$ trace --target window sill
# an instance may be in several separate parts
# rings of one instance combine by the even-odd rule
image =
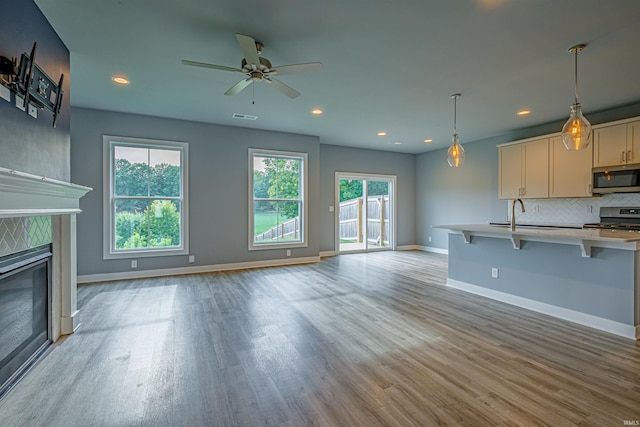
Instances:
[[[273,244],[255,245],[250,244],[248,248],[249,251],[263,250],[278,249],[290,249],[295,248],[308,247],[308,244],[305,242],[294,242],[290,243],[277,243]]]
[[[107,260],[112,259],[120,259],[143,258],[153,257],[174,256],[184,256],[189,255],[188,249],[168,249],[164,250],[141,250],[137,251],[133,250],[129,251],[119,251],[115,253],[103,253],[103,259]]]

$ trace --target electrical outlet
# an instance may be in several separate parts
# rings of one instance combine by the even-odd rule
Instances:
[[[189,255],[188,262],[190,263],[194,263],[195,261],[195,256],[191,255]]]
[[[137,260],[131,260],[131,268],[133,269],[137,268]]]
[[[34,118],[37,118],[37,108],[34,106],[30,104],[28,106],[28,114]]]
[[[15,106],[19,109],[23,111],[27,110],[26,109],[24,105],[24,98],[17,95],[15,97]]]
[[[499,274],[499,272],[498,268],[492,268],[491,271],[491,277],[494,278],[498,278]]]
[[[587,205],[585,208],[585,213],[592,213],[593,211],[593,206],[591,205]]]
[[[335,209],[333,205],[331,206],[329,206],[329,212],[334,212]]]
[[[432,241],[432,237],[430,236],[428,236],[428,241],[431,242]]]
[[[288,257],[291,256],[291,250],[287,250],[286,252],[286,256]]]

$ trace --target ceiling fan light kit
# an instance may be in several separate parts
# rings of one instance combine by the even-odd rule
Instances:
[[[570,108],[570,117],[564,125],[562,129],[562,140],[564,145],[567,150],[580,150],[589,146],[592,136],[592,130],[591,125],[587,119],[583,116],[581,104],[578,101],[578,65],[577,58],[578,52],[582,51],[586,46],[586,44],[580,44],[570,48],[569,52],[575,55],[575,102]]]
[[[225,92],[225,95],[233,96],[240,92],[252,83],[264,81],[268,83],[281,93],[293,99],[300,96],[300,92],[285,84],[275,78],[276,75],[280,76],[290,74],[294,74],[323,71],[323,66],[320,62],[286,65],[273,67],[271,62],[266,58],[259,56],[264,48],[263,44],[249,36],[241,34],[235,34],[244,57],[241,63],[241,68],[236,68],[206,63],[187,60],[181,60],[184,65],[214,69],[224,71],[238,72],[246,75],[247,77],[237,83]]]
[[[459,92],[450,96],[454,99],[454,129],[452,139],[452,143],[447,152],[447,161],[450,167],[460,167],[464,163],[465,157],[465,152],[463,147],[459,142],[459,138],[457,132],[456,124],[457,114],[457,100],[461,95]]]

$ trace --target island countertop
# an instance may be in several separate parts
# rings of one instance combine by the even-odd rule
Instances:
[[[600,247],[631,250],[640,250],[640,232],[624,230],[592,229],[558,228],[527,226],[516,226],[516,230],[512,231],[509,225],[473,224],[455,224],[453,225],[434,225],[433,228],[447,229],[463,236],[466,243],[470,243],[473,236],[488,237],[510,239],[515,249],[520,249],[521,241],[526,240],[554,243],[576,245],[581,246],[583,257],[590,257],[590,247]]]

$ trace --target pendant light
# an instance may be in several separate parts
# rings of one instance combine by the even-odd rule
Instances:
[[[456,127],[457,99],[462,94],[458,93],[450,96],[454,99],[454,130],[452,139],[452,143],[447,152],[447,161],[450,167],[457,167],[461,166],[464,162],[465,156],[464,148],[460,145]]]
[[[569,52],[575,55],[575,101],[570,110],[570,116],[568,120],[564,125],[562,129],[562,140],[564,145],[567,150],[580,150],[589,146],[592,137],[591,126],[589,122],[583,115],[581,105],[578,101],[578,85],[577,81],[578,75],[578,64],[577,60],[578,52],[582,51],[587,46],[584,44],[579,44],[569,49]]]

